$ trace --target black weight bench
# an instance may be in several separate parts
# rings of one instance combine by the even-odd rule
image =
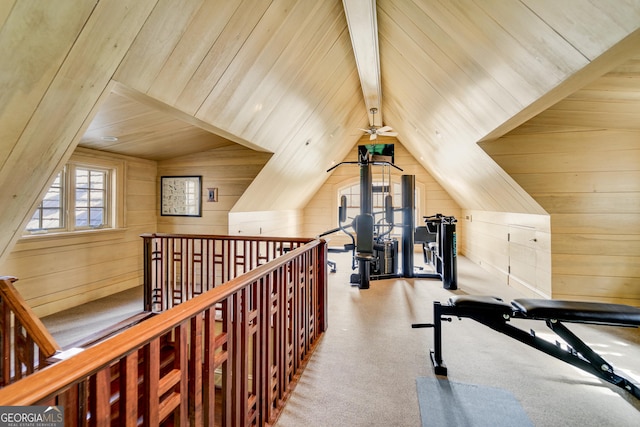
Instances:
[[[640,400],[640,388],[623,376],[615,372],[613,367],[566,327],[562,322],[595,324],[615,326],[636,327],[640,326],[640,308],[618,304],[537,299],[517,299],[508,304],[499,298],[488,296],[457,296],[449,299],[448,305],[434,302],[434,324],[413,324],[413,328],[434,327],[434,347],[431,351],[431,358],[436,375],[447,375],[447,369],[442,358],[442,321],[451,321],[450,316],[469,318],[592,374],[627,391]],[[535,331],[525,331],[508,323],[512,318],[519,319],[542,320],[554,332],[568,344],[566,348],[558,343],[554,344],[536,336]]]

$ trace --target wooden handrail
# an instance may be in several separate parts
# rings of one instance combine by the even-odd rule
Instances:
[[[163,237],[186,238],[216,239],[219,239],[241,241],[247,240],[269,242],[293,242],[303,244],[309,243],[315,239],[310,238],[296,237],[282,238],[284,237],[260,236],[247,236],[225,235],[192,234],[182,234],[160,233],[144,233],[139,236],[144,238]]]
[[[26,303],[13,284],[17,278],[3,275],[0,279],[0,348],[1,352],[0,361],[0,387],[6,386],[32,374],[46,365],[46,360],[61,348],[39,319]]]
[[[311,241],[309,238],[290,238],[255,236],[238,236],[148,233],[141,235],[144,242],[144,310],[150,312],[161,312],[224,283]]]
[[[2,276],[0,279],[0,298],[9,306],[28,334],[43,353],[45,358],[52,356],[55,352],[60,350],[60,347],[41,321],[35,314],[19,293],[13,284],[18,279],[10,276]]]
[[[110,368],[120,368],[120,386],[128,385],[119,392],[127,401],[117,415],[133,423],[139,418],[134,409],[140,396],[149,399],[143,414],[153,417],[144,421],[151,422],[158,416],[158,396],[151,396],[153,384],[176,384],[168,394],[182,424],[187,416],[193,424],[213,425],[212,392],[213,368],[223,368],[223,391],[234,394],[223,407],[234,413],[224,415],[226,425],[268,424],[272,422],[287,396],[297,370],[301,368],[326,327],[326,241],[315,240],[216,288],[159,314],[66,360],[61,361],[0,390],[0,405],[65,404],[65,415],[81,409],[69,407],[86,392],[79,392],[78,386],[90,392],[91,400],[88,406],[93,422],[111,419],[109,397],[100,392],[108,380]],[[157,354],[162,337],[172,337],[176,355],[172,370],[167,374],[152,371],[160,366]],[[145,391],[138,395],[138,369],[134,380],[128,373],[138,362],[140,356],[147,365],[142,371]],[[212,325],[221,307],[223,331],[212,331]],[[78,419],[86,419],[87,414],[77,413]],[[191,386],[201,391],[191,392]],[[274,380],[281,384],[274,388]],[[161,385],[162,395],[166,391]]]

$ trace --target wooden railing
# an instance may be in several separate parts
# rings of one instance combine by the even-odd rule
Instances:
[[[56,351],[60,350],[59,346],[36,315],[32,311],[13,285],[17,278],[4,276],[0,280],[0,336],[2,356],[0,360],[0,387],[3,387],[31,374],[45,365],[46,359],[53,355]]]
[[[311,239],[287,238],[226,236],[209,235],[143,234],[144,244],[144,311],[157,312],[163,311],[190,299],[245,273],[311,241]]]
[[[326,242],[315,240],[243,275],[155,316],[69,358],[58,362],[0,390],[0,405],[56,405],[64,407],[65,425],[101,425],[124,426],[144,425],[243,426],[264,426],[275,421],[309,355],[327,326],[326,309]]]

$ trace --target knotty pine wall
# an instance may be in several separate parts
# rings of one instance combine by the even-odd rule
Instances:
[[[141,234],[154,232],[208,234],[228,234],[228,212],[269,158],[271,154],[258,152],[236,145],[196,154],[159,162],[79,148],[73,154],[72,159],[89,158],[118,162],[122,165],[124,180],[118,199],[123,208],[120,223],[122,227],[116,230],[104,230],[81,233],[30,236],[20,239],[0,269],[1,274],[18,277],[17,289],[40,318],[142,284],[142,243]],[[169,217],[159,215],[159,183],[161,175],[203,175],[203,217]],[[207,187],[218,187],[219,202],[206,203]]]
[[[392,168],[392,176],[399,181],[401,175],[416,175],[416,188],[419,189],[420,199],[416,201],[421,216],[439,213],[446,215],[452,215],[459,219],[461,212],[460,207],[423,167],[416,160],[396,138],[384,137],[378,137],[378,143],[393,143],[395,151],[395,164],[404,170],[402,171]],[[359,183],[360,177],[359,166],[346,164],[334,169],[324,184],[304,208],[304,232],[306,236],[317,236],[323,232],[338,227],[337,220],[339,202],[337,194],[339,189],[346,186]],[[368,137],[362,137],[342,161],[358,161],[357,149],[358,145],[370,144]],[[338,246],[351,241],[340,232],[325,237],[330,240],[330,246]],[[402,201],[394,199],[393,203],[395,207],[401,207]],[[374,181],[379,173],[380,167],[374,167]]]
[[[463,237],[459,240],[459,251],[472,261],[491,273],[498,284],[507,284],[520,290],[529,297],[548,298],[551,294],[551,286],[550,221],[548,215],[542,215],[496,212],[472,210],[464,210],[457,227]]]
[[[158,162],[157,190],[160,195],[160,176],[201,175],[203,188],[202,201],[202,217],[158,216],[158,232],[165,233],[212,234],[238,234],[230,231],[229,220],[229,212],[246,189],[269,159],[272,154],[254,151],[239,145],[230,146]],[[218,202],[207,202],[207,188],[218,188]]]
[[[640,305],[640,152],[639,148],[640,132],[605,130],[568,130],[564,132],[546,131],[530,125],[493,143],[485,144],[485,149],[493,153],[493,157],[550,213],[552,260],[552,297],[558,299],[592,300]],[[526,152],[527,162],[518,161]]]
[[[640,306],[640,81],[636,78],[640,67],[640,57],[626,63],[555,105],[499,139],[481,144],[485,151],[513,177],[550,215],[552,266],[552,297],[622,303]],[[630,86],[635,81],[635,93]]]
[[[41,317],[134,287],[142,284],[142,258],[143,248],[140,233],[156,232],[156,214],[157,210],[156,189],[157,165],[152,161],[78,148],[71,158],[89,158],[118,162],[123,166],[124,178],[118,200],[122,207],[121,228],[114,230],[107,229],[82,233],[70,233],[63,235],[42,235],[25,237],[19,240],[6,260],[0,267],[1,275],[17,276],[16,288],[36,314]]]

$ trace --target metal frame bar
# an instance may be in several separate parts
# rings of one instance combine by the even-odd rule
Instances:
[[[560,321],[555,319],[541,319],[529,317],[524,313],[516,309],[510,314],[506,314],[504,310],[494,309],[488,304],[486,308],[479,304],[474,307],[461,307],[453,305],[444,305],[436,301],[434,305],[434,324],[413,324],[413,328],[434,327],[434,346],[430,354],[435,374],[447,376],[447,369],[442,358],[442,321],[452,321],[445,316],[455,316],[459,318],[469,318],[545,353],[594,375],[601,379],[625,390],[640,400],[640,388],[628,379],[614,371],[614,367],[586,344]],[[512,318],[519,318],[531,320],[544,320],[547,326],[568,344],[567,349],[536,336],[534,331],[525,331],[508,323]],[[632,328],[638,325],[627,325]],[[615,326],[622,326],[618,322]]]

